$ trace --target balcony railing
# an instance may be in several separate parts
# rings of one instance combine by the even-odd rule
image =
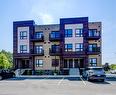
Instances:
[[[57,54],[57,56],[61,55],[61,49],[60,48],[58,49],[54,49],[50,48],[49,50],[49,54],[52,56],[56,56]]]
[[[52,41],[60,41],[61,39],[61,35],[59,33],[59,36],[52,36],[50,33],[49,35],[49,40]]]
[[[35,55],[40,56],[44,56],[44,50],[38,50],[34,49],[36,50],[31,51],[31,55],[34,55],[37,56]]]
[[[87,54],[97,54],[101,53],[101,51],[100,47],[94,47],[96,48],[92,48],[92,50],[88,50],[90,49],[88,47]]]
[[[40,36],[40,37],[33,36],[32,38],[31,36],[31,41],[38,42],[43,42],[44,40],[44,36]]]
[[[85,51],[64,51],[64,54],[77,54],[75,55],[81,54],[85,54]]]

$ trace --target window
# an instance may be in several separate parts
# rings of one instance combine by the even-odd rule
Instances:
[[[76,43],[75,46],[75,51],[83,51],[83,43]]]
[[[97,58],[90,58],[89,60],[89,64],[92,66],[97,66]]]
[[[100,35],[98,31],[96,30],[98,29],[89,29],[89,37],[99,36]]]
[[[51,38],[60,38],[60,34],[59,31],[52,31],[51,34]]]
[[[20,31],[20,39],[27,39],[27,31]]]
[[[35,37],[36,39],[44,37],[43,36],[43,32],[35,32]]]
[[[36,62],[35,60],[36,67],[42,67],[43,65],[43,60],[41,59],[36,59]]]
[[[59,59],[52,59],[52,67],[55,67],[59,66]]]
[[[72,37],[72,29],[65,29],[65,37]]]
[[[36,45],[35,48],[35,53],[39,54],[37,53],[43,53],[43,46],[41,45]]]
[[[97,51],[97,44],[89,44],[89,50],[90,52],[94,52]]]
[[[72,51],[72,46],[73,48],[72,44],[65,44],[65,51]]]
[[[58,45],[52,45],[52,52],[59,52],[60,50],[60,46]]]
[[[27,53],[27,45],[20,45],[20,53]]]
[[[83,35],[83,29],[76,29],[75,32],[75,37],[82,37]]]

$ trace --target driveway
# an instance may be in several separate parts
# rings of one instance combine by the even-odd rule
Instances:
[[[0,95],[116,95],[116,77],[110,77],[112,76],[107,77],[106,82],[89,82],[85,80],[81,77],[61,76],[57,77],[55,76],[39,76],[41,77],[35,76],[22,76],[18,77],[5,80],[0,81]]]

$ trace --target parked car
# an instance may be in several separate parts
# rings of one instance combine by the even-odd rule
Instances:
[[[116,74],[116,70],[111,70],[110,73],[112,74]]]
[[[101,67],[89,67],[84,70],[82,75],[84,75],[82,76],[88,80],[88,81],[93,80],[99,80],[104,82],[104,81],[106,77],[104,69]]]
[[[0,69],[0,80],[10,78],[15,77],[15,73],[11,70],[8,70]]]

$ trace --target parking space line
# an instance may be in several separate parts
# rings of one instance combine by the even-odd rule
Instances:
[[[80,78],[84,85],[87,85],[82,77],[80,75]]]
[[[61,83],[64,79],[64,77],[56,84],[58,85],[62,84]]]

